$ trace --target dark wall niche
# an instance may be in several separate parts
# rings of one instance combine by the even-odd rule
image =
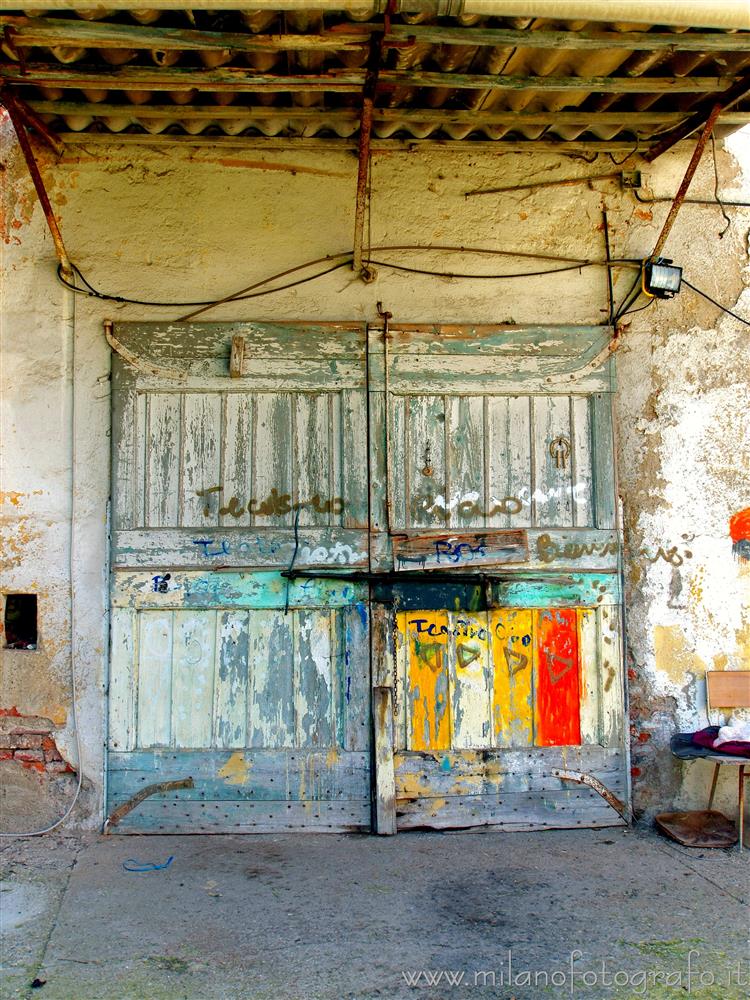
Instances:
[[[38,635],[37,594],[5,594],[4,625],[5,642],[6,648],[15,649],[36,649]]]

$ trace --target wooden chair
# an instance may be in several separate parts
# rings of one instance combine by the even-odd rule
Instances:
[[[750,708],[750,671],[706,671],[707,699],[707,715],[711,724],[711,708],[732,709],[741,709]],[[744,820],[744,783],[746,775],[746,767],[750,767],[750,758],[716,753],[705,758],[715,764],[708,806],[711,811],[721,765],[732,765],[738,767],[738,802],[739,814],[738,827],[740,852],[743,848]]]

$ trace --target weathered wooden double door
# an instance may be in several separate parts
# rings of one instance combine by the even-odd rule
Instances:
[[[339,830],[488,825],[508,828],[605,825],[622,821],[611,805],[588,785],[572,783],[555,771],[580,772],[601,782],[616,798],[627,799],[618,563],[612,459],[610,362],[597,360],[609,331],[603,328],[413,327],[368,330],[363,324],[118,324],[114,331],[112,610],[109,698],[108,812],[152,786],[192,779],[192,787],[164,788],[142,799],[115,829],[160,832]]]

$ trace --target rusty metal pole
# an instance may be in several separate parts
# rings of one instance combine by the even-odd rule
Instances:
[[[37,163],[33,151],[24,122],[24,115],[19,109],[14,99],[6,94],[2,98],[2,102],[8,112],[33,183],[53,240],[56,252],[63,274],[69,278],[73,276],[73,269],[65,247],[59,225],[50,201]]]
[[[364,230],[371,162],[370,157],[374,108],[385,38],[390,31],[390,21],[396,0],[389,0],[384,16],[383,31],[371,34],[370,47],[363,90],[363,97],[358,142],[358,169],[356,195],[352,270],[367,283],[374,279],[374,272],[363,263]]]
[[[358,147],[358,169],[356,195],[355,221],[352,268],[363,280],[370,281],[374,276],[372,269],[363,265],[363,253],[365,216],[367,205],[367,191],[370,167],[370,148],[374,102],[371,98],[365,97],[361,114]]]
[[[682,181],[670,209],[651,255],[652,258],[659,256],[668,237],[681,206],[684,200],[715,123],[722,109],[722,104],[716,104],[711,111],[696,145]]]

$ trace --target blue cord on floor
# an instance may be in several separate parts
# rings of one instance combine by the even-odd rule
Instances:
[[[142,873],[165,869],[169,867],[174,860],[174,856],[169,856],[167,860],[162,864],[144,862],[140,862],[134,859],[128,859],[124,861],[122,866],[125,871],[131,872]]]

